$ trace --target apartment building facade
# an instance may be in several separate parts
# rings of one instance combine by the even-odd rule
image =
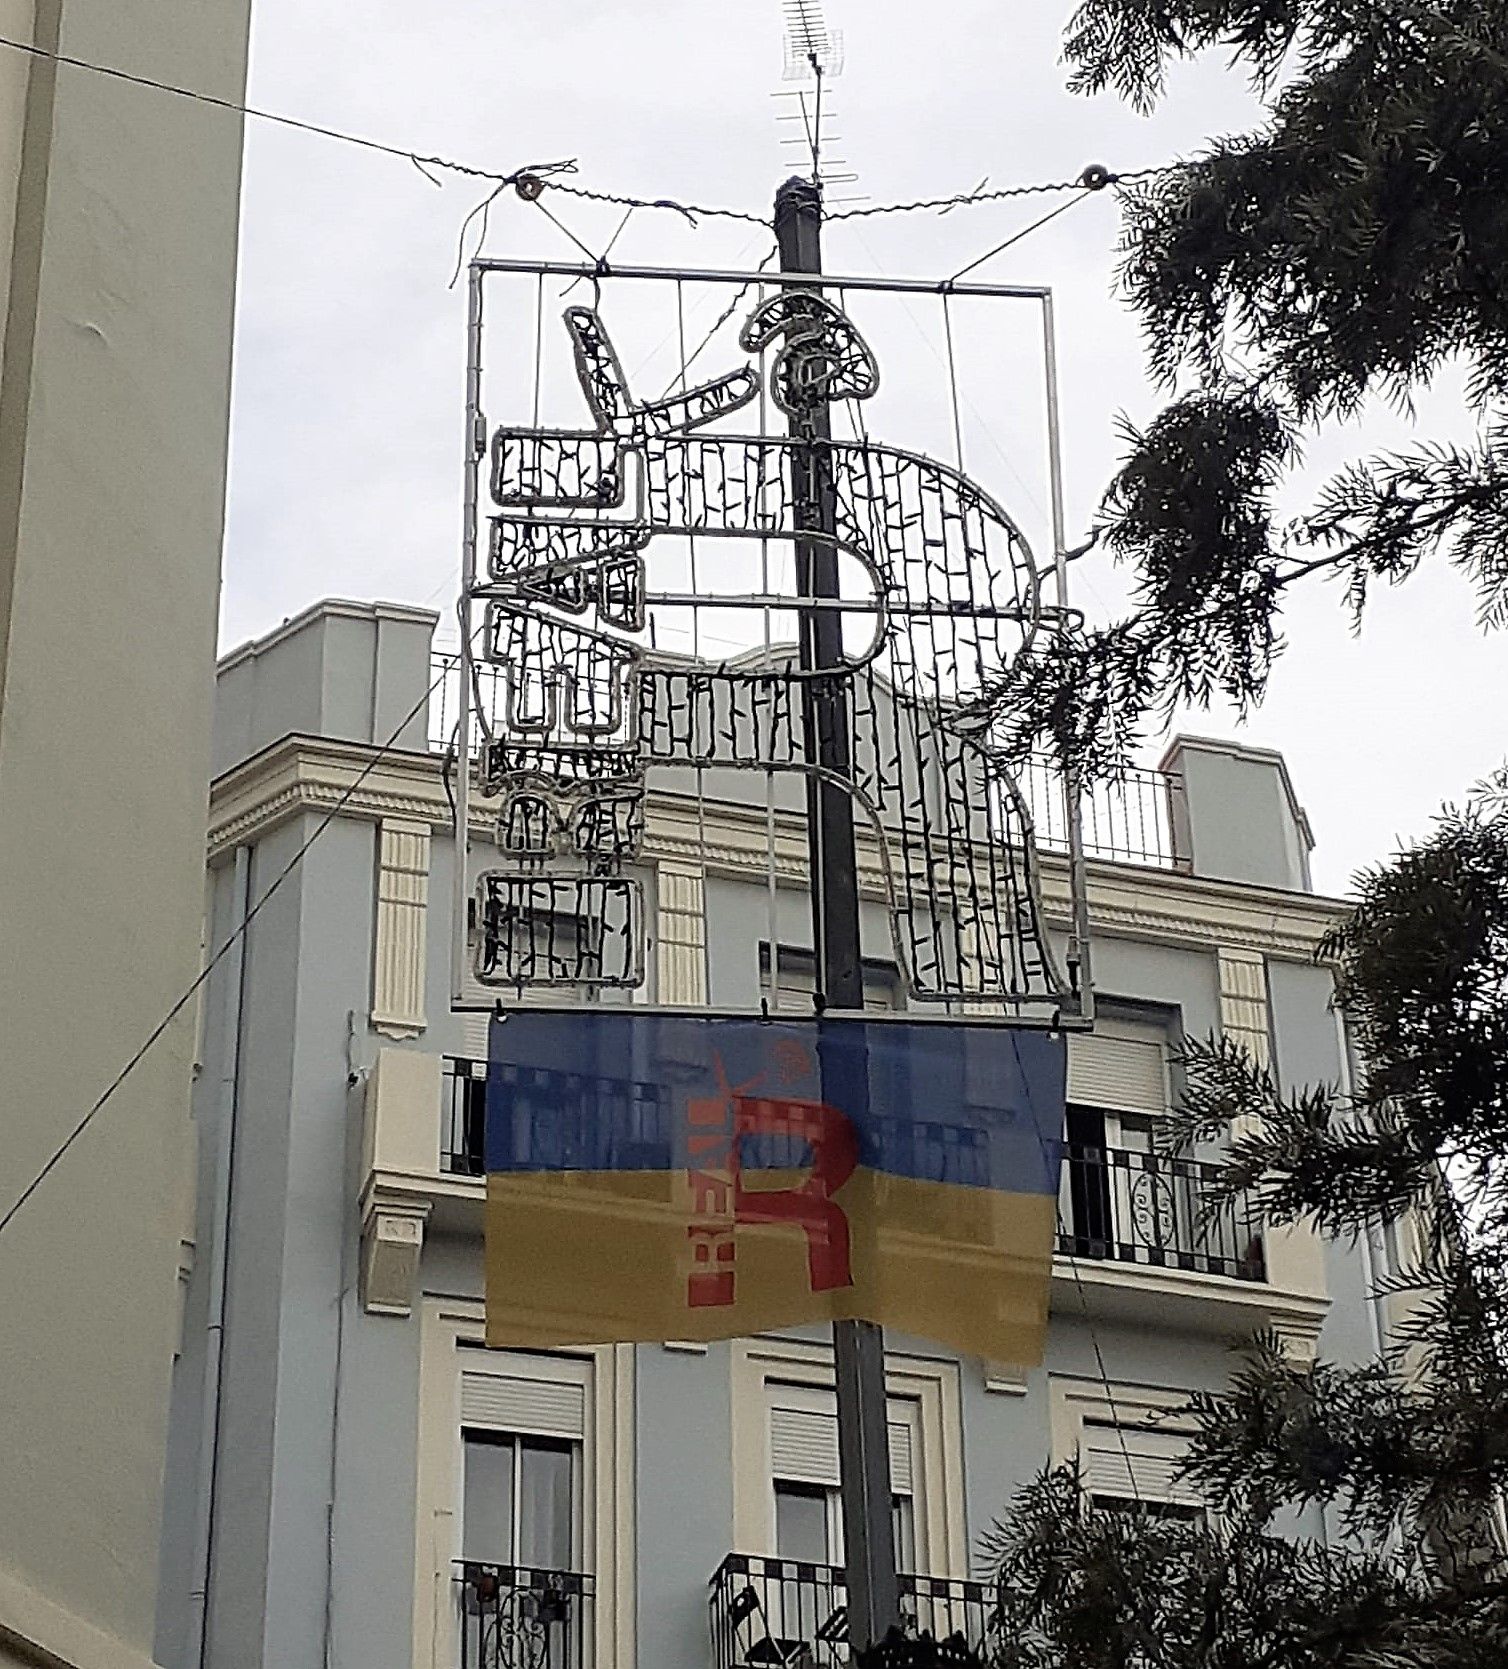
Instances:
[[[2,0],[0,13],[0,883],[0,1214],[8,1213],[193,981],[199,962],[201,869],[227,451],[242,138],[250,0]],[[0,1664],[146,1669],[150,1665],[178,1259],[192,1232],[189,1104],[193,1027],[185,1020],[160,1037],[0,1238]],[[143,79],[189,88],[227,102],[225,109],[159,91]]]
[[[207,1662],[219,1669],[298,1663],[549,1669],[731,1669],[809,1660],[838,1669],[844,1631],[831,1349],[820,1328],[701,1346],[684,1341],[548,1352],[482,1349],[481,1114],[487,1016],[450,1012],[450,698],[434,667],[434,614],[387,605],[323,603],[221,663],[206,930],[218,946],[278,882],[207,985],[200,1018],[198,1217],[176,1366],[158,1656],[169,1669],[198,1663],[193,1527],[208,1529]],[[1184,737],[1158,772],[1142,772],[1089,805],[1089,886],[1098,1023],[1071,1041],[1067,1140],[1046,1360],[1038,1367],[965,1358],[920,1338],[887,1337],[893,1515],[907,1614],[933,1630],[979,1632],[987,1609],[979,1539],[1044,1462],[1077,1456],[1099,1504],[1198,1510],[1175,1475],[1180,1401],[1227,1378],[1232,1342],[1268,1327],[1297,1355],[1370,1356],[1386,1321],[1368,1297],[1373,1249],[1327,1246],[1306,1230],[1263,1230],[1240,1207],[1211,1224],[1198,1211],[1208,1158],[1167,1159],[1154,1135],[1176,1089],[1178,1039],[1222,1032],[1241,1040],[1289,1086],[1345,1077],[1345,1043],[1315,949],[1339,907],[1309,890],[1309,831],[1281,758],[1260,750]],[[798,811],[783,809],[772,872],[763,814],[670,778],[652,786],[642,869],[652,935],[643,1001],[808,1011],[813,963]],[[904,1007],[878,896],[862,901],[868,1003]],[[1064,925],[1066,870],[1044,815],[1043,889],[1050,918]],[[480,819],[472,863],[489,857]]]

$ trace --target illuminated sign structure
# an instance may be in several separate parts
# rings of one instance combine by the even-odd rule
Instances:
[[[846,726],[844,783],[886,903],[897,965],[914,1004],[972,1001],[1017,1021],[1072,1019],[1080,1005],[1044,929],[1029,812],[998,743],[1005,679],[1057,616],[1025,538],[1001,503],[960,469],[873,438],[818,438],[812,415],[843,403],[853,412],[879,388],[880,365],[851,318],[815,289],[784,287],[749,310],[738,339],[752,362],[662,399],[639,399],[626,380],[601,303],[564,309],[586,421],[579,429],[503,423],[488,430],[478,406],[482,270],[473,269],[472,468],[465,601],[474,670],[492,668],[498,695],[478,716],[476,792],[495,814],[499,860],[475,882],[470,977],[503,993],[538,988],[636,987],[644,980],[643,892],[629,870],[642,851],[648,773],[658,765],[827,776],[812,743],[812,695],[836,691]],[[835,601],[788,595],[671,592],[654,584],[655,545],[697,541],[715,575],[720,541],[792,542],[825,540],[860,583]],[[655,608],[674,606],[842,613],[841,660],[814,672],[768,645],[721,661],[657,654],[649,632]],[[755,405],[778,408],[785,432],[745,432]]]

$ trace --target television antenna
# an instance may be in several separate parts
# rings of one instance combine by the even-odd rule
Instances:
[[[809,178],[823,189],[825,201],[830,205],[863,201],[861,194],[840,194],[841,188],[853,186],[858,178],[845,159],[832,154],[832,147],[842,141],[831,129],[836,115],[826,95],[826,84],[841,75],[844,66],[843,35],[828,28],[819,0],[785,0],[785,53],[784,80],[793,86],[771,95],[783,105],[775,120],[783,130],[780,142],[783,151],[793,148],[810,162]]]

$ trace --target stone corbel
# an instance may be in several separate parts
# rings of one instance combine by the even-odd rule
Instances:
[[[384,1201],[375,1197],[367,1202],[362,1224],[361,1301],[367,1314],[409,1317],[417,1301],[424,1234],[429,1212],[428,1203]]]
[[[1313,1367],[1317,1357],[1319,1335],[1322,1322],[1322,1310],[1313,1315],[1302,1318],[1292,1315],[1273,1317],[1270,1322],[1270,1330],[1276,1336],[1284,1356],[1294,1367],[1305,1369]]]

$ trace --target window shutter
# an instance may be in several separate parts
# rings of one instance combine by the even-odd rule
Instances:
[[[840,1481],[837,1420],[834,1414],[774,1406],[771,1411],[771,1450],[772,1472],[776,1478],[837,1488]],[[912,1431],[909,1424],[891,1422],[888,1426],[891,1490],[908,1495],[914,1492]]]
[[[889,1423],[888,1428],[891,1486],[893,1493],[910,1496],[914,1492],[912,1428],[909,1424]]]
[[[1117,1111],[1161,1115],[1167,1111],[1164,1047],[1160,1040],[1105,1033],[1070,1036],[1068,1062],[1068,1100],[1073,1103]]]
[[[579,1440],[585,1437],[586,1398],[583,1384],[487,1373],[466,1372],[462,1374],[461,1399],[461,1423],[527,1434]]]
[[[465,1058],[485,1061],[488,1057],[490,1018],[490,1013],[467,1011],[462,1016],[463,1038],[461,1052]]]
[[[1200,1497],[1190,1485],[1176,1476],[1177,1467],[1187,1450],[1188,1439],[1185,1435],[1134,1427],[1084,1423],[1081,1467],[1088,1493],[1124,1500],[1139,1500],[1199,1505]]]
[[[772,1471],[777,1478],[836,1487],[839,1482],[838,1430],[835,1416],[803,1410],[776,1407],[771,1410],[771,1447]]]

